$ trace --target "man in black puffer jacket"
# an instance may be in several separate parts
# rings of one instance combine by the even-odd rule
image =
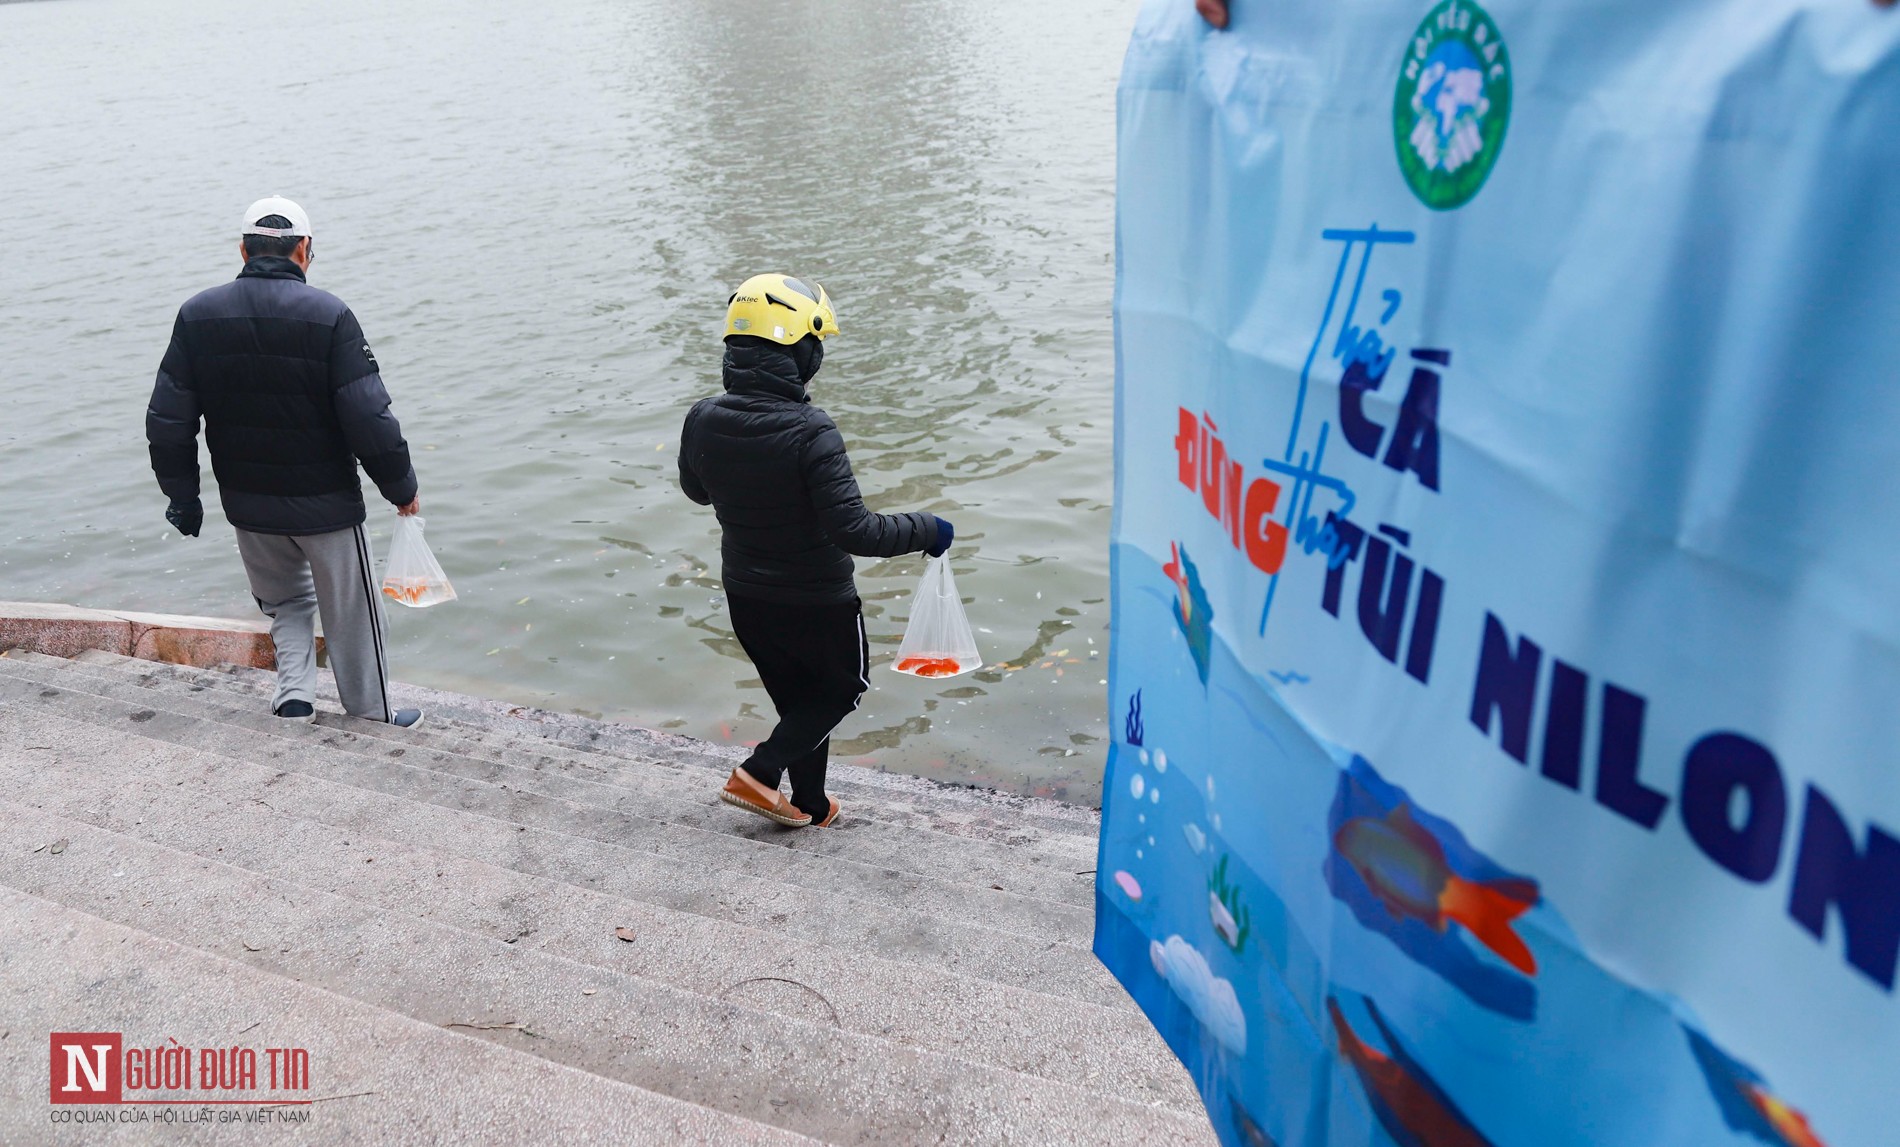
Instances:
[[[682,489],[695,503],[713,505],[722,528],[722,575],[735,634],[754,663],[781,719],[772,733],[728,780],[721,799],[786,825],[835,824],[839,806],[824,791],[830,734],[868,690],[869,655],[851,556],[888,557],[921,551],[940,556],[953,540],[951,523],[928,513],[874,514],[865,507],[839,431],[829,415],[811,403],[806,388],[823,361],[823,341],[838,329],[824,290],[781,274],[749,279],[729,301],[723,395],[698,402],[685,417],[679,462]],[[789,772],[793,792],[788,802],[779,790],[780,778]]]
[[[294,202],[274,197],[256,202],[246,215],[239,242],[245,265],[235,281],[200,293],[182,305],[157,376],[146,420],[151,462],[162,491],[172,500],[166,516],[183,534],[196,537],[203,523],[197,438],[201,418],[226,517],[233,526],[254,598],[271,621],[280,680],[271,706],[278,717],[313,720],[316,682],[315,625],[320,613],[340,699],[350,714],[409,728],[421,718],[417,709],[391,710],[382,616],[357,469],[358,461],[402,516],[419,512],[418,482],[374,357],[356,318],[338,298],[305,283],[313,242],[307,214]]]

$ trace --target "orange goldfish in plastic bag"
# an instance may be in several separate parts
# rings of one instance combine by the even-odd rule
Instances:
[[[897,671],[927,678],[956,676],[962,669],[958,660],[946,657],[927,657],[913,656],[899,661],[895,667]]]

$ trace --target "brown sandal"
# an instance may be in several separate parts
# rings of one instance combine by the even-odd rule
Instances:
[[[829,808],[827,816],[822,820],[813,820],[813,826],[826,828],[834,826],[838,820],[841,809],[839,802],[834,798],[829,798]]]
[[[741,768],[735,767],[720,794],[721,799],[727,803],[765,817],[777,823],[791,827],[803,827],[812,823],[812,817],[793,806],[787,797],[777,790],[764,786]],[[835,801],[832,816],[836,814]]]

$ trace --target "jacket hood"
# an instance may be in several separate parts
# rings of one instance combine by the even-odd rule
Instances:
[[[724,388],[728,393],[768,395],[798,402],[810,402],[806,384],[815,376],[823,357],[822,342],[810,337],[789,348],[768,340],[747,336],[732,336],[727,339],[723,367]]]
[[[287,257],[266,255],[260,255],[247,260],[238,278],[265,278],[294,279],[300,282],[306,281],[305,273],[295,262]]]

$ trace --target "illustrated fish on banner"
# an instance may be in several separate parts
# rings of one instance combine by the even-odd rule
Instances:
[[[1119,90],[1117,474],[1110,754],[1098,875],[1096,949],[1191,1071],[1222,1142],[1247,1147],[1852,1147],[1900,1142],[1900,705],[1900,385],[1900,327],[1891,305],[1900,223],[1900,9],[1872,0],[1391,0],[1234,3],[1229,28],[1215,31],[1186,0],[1148,0],[1140,14]]]

